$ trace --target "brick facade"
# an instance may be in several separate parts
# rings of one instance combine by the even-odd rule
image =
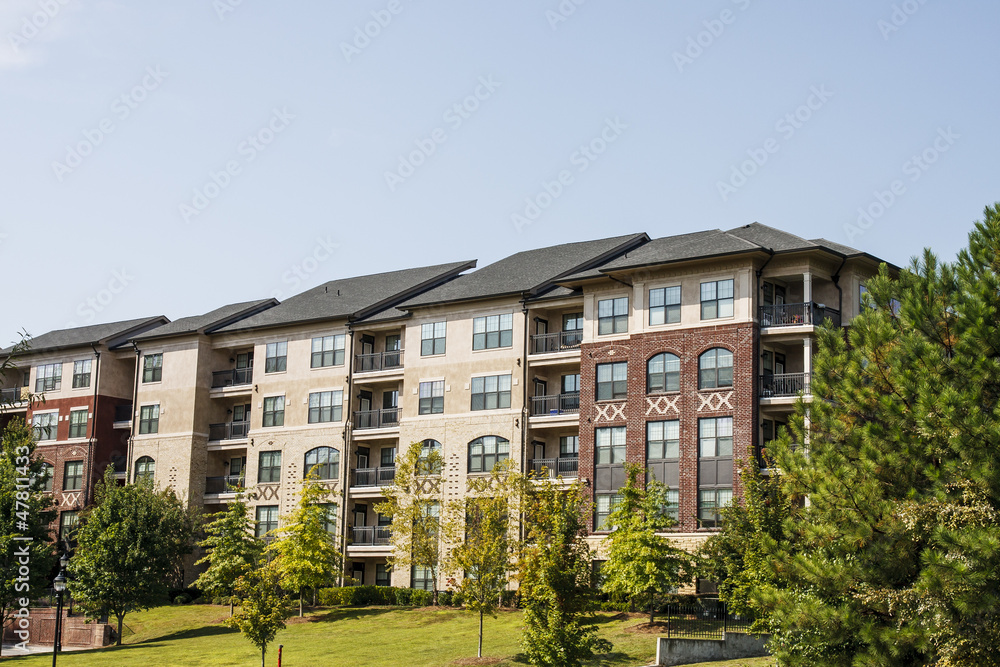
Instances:
[[[698,420],[702,418],[733,416],[733,483],[734,499],[740,497],[737,461],[748,460],[753,455],[757,429],[756,424],[757,329],[754,323],[739,323],[633,335],[625,339],[583,344],[581,356],[581,381],[579,447],[580,453],[580,476],[589,480],[588,489],[593,499],[595,489],[594,430],[600,426],[626,426],[626,462],[646,465],[646,421],[678,419],[680,423],[679,501],[679,530],[690,532],[701,530],[697,525],[698,499]],[[698,391],[698,364],[701,353],[716,347],[725,348],[733,352],[733,388]],[[646,362],[660,352],[669,352],[680,357],[680,391],[663,394],[646,395]],[[596,364],[623,360],[628,362],[628,391],[625,400],[596,401]],[[593,517],[589,517],[588,528],[593,531]]]

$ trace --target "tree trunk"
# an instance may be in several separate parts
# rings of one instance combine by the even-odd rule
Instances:
[[[265,657],[266,647],[262,647],[261,652],[261,667],[266,667],[265,662]]]
[[[304,594],[303,589],[300,589],[299,602],[299,617],[302,618],[304,614],[303,611],[303,602]]]
[[[123,621],[124,615],[117,615],[117,628],[116,645],[121,646],[123,626]]]
[[[655,611],[654,602],[654,594],[651,590],[649,595],[650,613],[650,617],[649,624],[652,625],[654,621],[654,609]]]
[[[230,618],[232,618],[234,614],[234,599],[231,595],[230,600]]]
[[[478,657],[482,659],[483,630],[483,619],[484,613],[482,609],[480,609],[479,616],[479,632],[478,653]]]

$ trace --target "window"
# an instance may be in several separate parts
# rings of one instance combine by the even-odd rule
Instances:
[[[711,282],[701,283],[700,289],[701,293],[701,319],[713,319],[734,316],[734,281],[730,279]]]
[[[287,340],[282,342],[268,343],[266,346],[265,369],[266,373],[282,372],[286,370],[287,352]]]
[[[335,391],[317,392],[309,394],[309,410],[308,423],[339,422],[342,420],[343,398],[343,392],[339,390]]]
[[[572,313],[570,314],[564,314],[562,318],[562,329],[564,332],[573,331],[581,331],[583,328],[583,313]]]
[[[668,517],[672,518],[675,522],[679,520],[679,491],[676,489],[667,489],[666,493],[665,504],[663,508],[663,514]]]
[[[698,510],[700,525],[705,528],[716,528],[721,526],[721,509],[730,503],[732,499],[732,488],[715,488],[713,489],[699,489],[699,508]]]
[[[256,521],[255,534],[257,538],[262,538],[278,527],[278,505],[269,505],[267,506],[257,506],[256,511]]]
[[[378,563],[376,565],[375,586],[390,586],[390,573],[386,563]]]
[[[627,362],[599,363],[596,368],[597,385],[596,396],[597,401],[624,398],[627,394]]]
[[[159,354],[144,355],[143,362],[143,372],[142,383],[158,382],[162,380],[162,368],[163,356],[160,352]]]
[[[78,526],[79,518],[77,511],[66,511],[61,513],[60,518],[59,537],[59,541],[68,540],[72,540]]]
[[[22,378],[22,387],[30,387],[30,370],[24,370]]]
[[[70,415],[69,438],[82,438],[86,437],[88,414],[88,410],[84,409],[80,410],[71,410]]]
[[[412,566],[412,581],[411,588],[430,591],[434,589],[433,574],[432,568],[424,567]]]
[[[623,333],[628,331],[628,297],[621,297],[619,298],[603,300],[598,301],[598,335],[604,335],[618,333]]]
[[[61,389],[61,381],[62,363],[40,365],[36,370],[36,377],[35,392],[54,391]]]
[[[507,439],[496,436],[483,436],[472,441],[469,445],[469,452],[468,469],[469,473],[491,472],[496,464],[509,458],[510,444]]]
[[[673,286],[649,290],[649,325],[657,325],[679,323],[681,319],[681,286]]]
[[[723,348],[713,348],[702,354],[699,358],[699,389],[707,389],[729,387],[733,387],[733,352]]]
[[[92,360],[88,359],[74,362],[73,377],[73,388],[84,388],[90,386],[91,374],[91,368]]]
[[[655,393],[679,391],[680,367],[680,358],[670,353],[662,353],[654,356],[647,362],[647,393]]]
[[[340,454],[338,450],[330,447],[319,447],[308,451],[305,455],[305,460],[304,473],[309,474],[315,466],[318,479],[323,480],[337,480],[339,472],[339,464]]]
[[[495,376],[473,377],[471,381],[471,407],[472,411],[505,408],[509,408],[511,404],[511,374]]]
[[[597,465],[608,464],[621,464],[625,462],[625,445],[626,427],[608,427],[595,429],[595,439],[596,461]]]
[[[442,448],[441,443],[432,439],[427,439],[422,442],[421,452],[417,464],[419,474],[440,474],[442,463],[440,456]],[[430,456],[432,452],[437,452],[438,456],[433,468],[431,467]]]
[[[345,334],[313,338],[312,342],[311,367],[314,368],[345,365]],[[285,370],[283,365],[280,370]]]
[[[263,451],[259,454],[258,477],[258,483],[279,483],[281,470],[281,451]]]
[[[323,527],[326,532],[335,536],[338,534],[337,520],[338,506],[336,503],[324,503],[320,505],[325,509],[325,515],[323,521]]]
[[[148,456],[143,456],[136,460],[134,482],[139,483],[145,481],[153,482],[155,473],[155,460]]]
[[[647,422],[646,447],[646,457],[651,460],[679,458],[679,420]]]
[[[579,440],[578,436],[560,436],[560,458],[574,458],[578,457],[579,447]]]
[[[50,492],[53,490],[54,466],[48,463],[42,463],[42,471],[40,477],[43,481],[42,490],[44,492]]]
[[[153,434],[158,432],[159,405],[140,406],[140,421],[139,434]]]
[[[446,346],[446,322],[438,322],[434,323],[426,323],[421,325],[421,356],[428,356],[445,354]]]
[[[284,412],[284,396],[264,397],[263,404],[263,418],[262,427],[268,427],[283,426]]]
[[[512,347],[512,330],[513,314],[505,314],[473,318],[473,349],[477,350],[508,347]]]
[[[444,401],[444,380],[425,382],[419,382],[419,414],[430,414],[443,413]]]
[[[731,457],[733,453],[733,421],[732,417],[711,418],[699,419],[699,457]]]
[[[69,461],[64,464],[63,490],[68,491],[81,490],[83,478],[83,461]]]
[[[44,441],[57,439],[58,420],[59,415],[58,412],[34,413],[32,419],[33,434],[36,441]]]
[[[596,531],[606,530],[608,517],[614,510],[620,499],[619,494],[600,494],[595,496],[595,516],[594,525]]]

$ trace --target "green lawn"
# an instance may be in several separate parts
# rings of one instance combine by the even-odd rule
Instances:
[[[445,666],[476,655],[477,618],[471,613],[445,608],[354,608],[321,610],[303,620],[295,619],[278,636],[268,653],[268,666],[277,664],[277,644],[284,644],[283,667],[340,666]],[[70,667],[147,667],[167,665],[207,667],[257,667],[260,663],[259,653],[235,631],[220,624],[228,614],[228,607],[200,605],[162,607],[126,616],[125,646],[100,650],[62,653],[58,663]],[[599,618],[600,633],[615,644],[614,653],[604,656],[595,664],[628,667],[648,665],[655,659],[655,635],[626,631],[644,620],[640,617],[625,618],[605,613]],[[521,612],[503,612],[495,619],[486,618],[484,654],[498,659],[492,664],[511,667],[526,664],[517,654]],[[51,655],[9,658],[12,667],[38,667],[51,664]],[[712,663],[712,667],[764,667],[772,664],[768,658]]]

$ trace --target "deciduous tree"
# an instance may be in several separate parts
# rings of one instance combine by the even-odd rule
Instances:
[[[281,576],[273,564],[262,561],[248,573],[240,577],[236,583],[236,593],[240,600],[240,606],[233,616],[225,620],[225,624],[236,629],[255,646],[261,650],[261,667],[265,667],[266,650],[279,631],[285,627],[285,620],[290,614],[287,596],[283,592],[280,584]]]
[[[194,583],[209,598],[230,597],[230,615],[232,615],[236,581],[242,576],[250,572],[260,560],[263,550],[263,541],[253,535],[253,524],[243,494],[237,493],[236,498],[228,503],[226,509],[205,525],[206,538],[199,544],[207,553],[195,565],[208,564],[207,568]]]

